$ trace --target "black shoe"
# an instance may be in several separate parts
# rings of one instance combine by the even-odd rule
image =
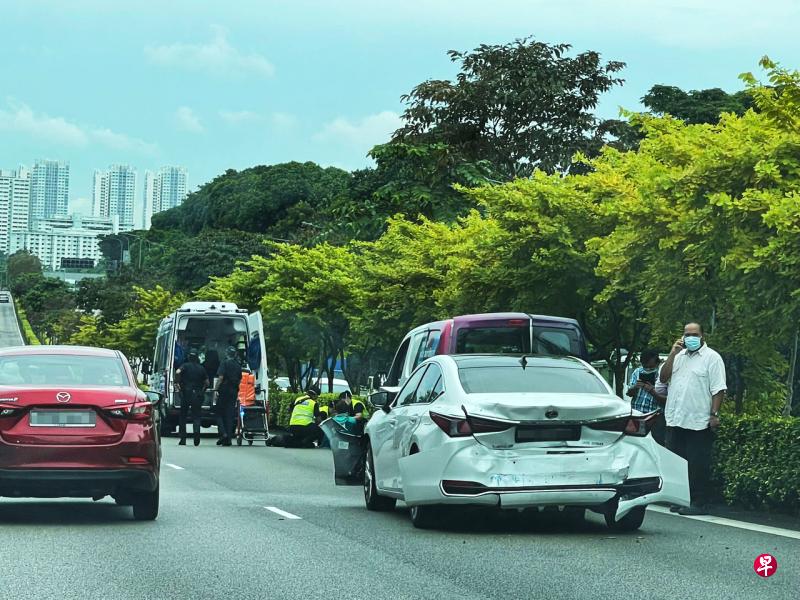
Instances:
[[[232,443],[230,439],[227,439],[223,441],[221,445],[224,446],[232,446]]]
[[[187,445],[186,444],[186,440],[185,439],[181,439],[178,444],[178,445],[183,446]]]
[[[707,515],[708,513],[704,505],[692,505],[689,507],[683,507],[677,512],[681,515],[686,516],[692,516]]]
[[[224,440],[222,439],[218,439],[218,441],[216,443],[217,446],[222,446],[224,442]]]
[[[200,438],[194,438],[194,446],[199,446],[200,444]]]

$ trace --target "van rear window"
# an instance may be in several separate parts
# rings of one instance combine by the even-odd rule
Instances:
[[[516,354],[531,353],[529,327],[473,327],[460,329],[457,334],[456,347],[456,353],[463,354],[506,353]]]
[[[568,355],[583,356],[582,346],[576,332],[568,329],[534,326],[533,334],[534,338],[533,349],[530,343],[530,329],[526,327],[511,327],[496,326],[492,327],[475,327],[463,328],[458,331],[456,343],[456,354],[487,354],[491,353],[522,354],[528,353],[559,356]]]

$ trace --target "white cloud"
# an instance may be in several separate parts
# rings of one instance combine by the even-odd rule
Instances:
[[[10,100],[7,104],[7,108],[0,108],[0,131],[16,132],[46,141],[52,144],[82,148],[94,143],[115,150],[126,150],[151,155],[159,152],[156,144],[115,132],[108,128],[84,126],[60,117],[55,117],[42,113],[38,113],[26,104]]]
[[[145,54],[152,62],[165,66],[169,66],[198,71],[207,71],[217,75],[224,75],[250,73],[267,77],[274,75],[275,68],[266,57],[257,53],[245,53],[232,46],[227,40],[226,32],[220,28],[216,27],[214,37],[210,42],[203,44],[192,44],[176,43],[168,45],[150,46],[145,47]]]
[[[281,112],[274,112],[271,116],[271,118],[273,125],[279,128],[284,129],[289,129],[295,126],[298,120],[296,116],[289,113]]]
[[[234,124],[259,121],[263,119],[261,115],[255,112],[247,110],[234,111],[226,110],[220,110],[219,113],[220,117],[225,121],[229,123]]]
[[[387,142],[394,131],[400,127],[401,123],[400,115],[391,111],[384,111],[376,114],[369,115],[358,120],[352,121],[344,117],[340,117],[325,125],[321,131],[313,137],[320,141],[330,141],[334,140],[346,143],[367,151],[376,144]]]
[[[190,107],[182,106],[176,112],[175,117],[179,129],[192,133],[202,133],[204,128],[199,118],[196,114]]]
[[[41,113],[37,114],[29,106],[10,101],[7,109],[0,109],[0,130],[24,133],[53,143],[81,147],[88,145],[89,137],[83,129],[61,117],[53,117]]]
[[[94,141],[109,148],[117,150],[134,151],[142,154],[153,155],[158,153],[158,145],[137,138],[118,133],[106,128],[100,128],[91,130],[91,136]]]

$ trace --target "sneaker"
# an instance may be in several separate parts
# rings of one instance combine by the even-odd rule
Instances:
[[[230,439],[226,439],[220,444],[223,446],[232,446],[232,443]]]
[[[200,438],[195,438],[194,441],[194,446],[199,446],[200,444]]]
[[[224,441],[223,439],[218,439],[218,441],[216,443],[217,446],[222,446]]]
[[[187,445],[186,444],[186,440],[185,439],[181,439],[178,444],[178,445],[183,446]]]

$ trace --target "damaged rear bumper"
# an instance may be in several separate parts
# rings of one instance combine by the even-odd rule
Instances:
[[[596,507],[616,507],[616,518],[622,518],[635,507],[658,502],[689,505],[689,493],[686,461],[657,444],[651,437],[634,439],[626,438],[602,448],[571,448],[567,452],[544,448],[523,451],[497,450],[464,440],[402,458],[399,462],[405,503],[410,505],[439,504],[499,506],[505,508],[523,508],[554,505]]]

